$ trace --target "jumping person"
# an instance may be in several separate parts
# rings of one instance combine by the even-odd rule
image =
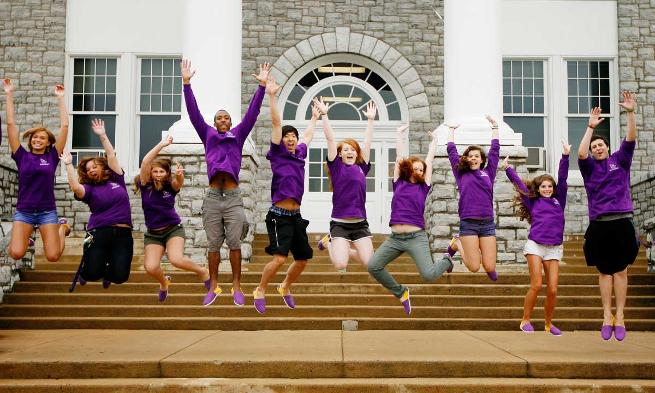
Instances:
[[[83,251],[83,262],[80,274],[80,284],[84,285],[87,281],[103,280],[103,287],[108,288],[111,283],[120,284],[125,282],[129,279],[133,250],[132,223],[129,198],[124,178],[124,172],[120,166],[114,149],[105,130],[104,121],[95,118],[92,122],[92,130],[98,136],[105,151],[105,157],[87,157],[81,160],[75,173],[70,152],[65,151],[61,158],[66,167],[69,184],[75,198],[87,204],[91,212],[87,226],[87,234]]]
[[[323,129],[327,143],[327,164],[333,192],[332,197],[333,206],[330,224],[330,242],[327,248],[333,265],[340,272],[345,273],[350,256],[366,267],[373,253],[372,237],[366,217],[366,176],[371,168],[370,161],[370,152],[373,130],[373,125],[377,110],[375,105],[371,100],[363,112],[367,119],[367,125],[364,135],[364,145],[362,149],[355,139],[346,139],[337,145],[328,117],[329,105],[314,97],[314,104],[318,109],[322,117]]]
[[[431,254],[428,237],[425,231],[424,211],[426,199],[431,188],[432,164],[436,150],[437,142],[436,132],[431,134],[432,138],[425,161],[415,156],[408,157],[408,151],[406,141],[408,124],[397,128],[396,150],[398,155],[394,168],[393,183],[394,192],[391,204],[390,227],[392,233],[375,252],[368,265],[368,272],[381,284],[400,300],[407,315],[411,314],[411,305],[409,289],[397,282],[385,267],[404,252],[408,253],[414,261],[423,280],[431,282],[437,279],[446,271],[453,268],[451,257],[446,253],[441,260],[434,262]]]
[[[159,301],[163,302],[168,294],[168,288],[171,282],[171,277],[164,274],[161,268],[161,257],[167,252],[170,263],[177,268],[196,273],[201,281],[204,281],[205,287],[209,291],[210,283],[208,270],[201,267],[184,257],[185,232],[180,218],[175,209],[175,198],[184,184],[184,170],[180,164],[176,162],[176,171],[174,177],[171,172],[171,160],[167,158],[156,158],[160,151],[173,142],[172,136],[168,136],[151,149],[142,160],[140,171],[134,182],[135,192],[140,193],[147,231],[144,236],[145,251],[144,266],[147,273],[158,281],[160,285],[158,296]]]
[[[588,126],[580,143],[578,154],[578,161],[588,199],[588,207],[590,223],[585,233],[584,250],[587,266],[595,266],[599,272],[599,284],[604,313],[600,336],[605,340],[609,340],[613,333],[616,340],[622,341],[626,335],[624,312],[628,284],[627,267],[634,262],[638,253],[639,243],[633,220],[633,208],[630,190],[630,170],[637,137],[636,118],[635,114],[636,102],[634,92],[623,91],[623,102],[619,104],[627,113],[627,133],[617,152],[609,154],[609,143],[606,138],[600,135],[594,135],[594,130],[604,119],[600,118],[601,108],[593,108],[590,115]],[[616,306],[616,314],[612,316],[612,290],[614,291]]]
[[[552,323],[557,294],[559,267],[559,263],[563,255],[563,241],[565,218],[564,210],[566,205],[569,157],[571,146],[563,142],[563,152],[559,165],[557,182],[548,174],[540,175],[529,181],[522,181],[516,172],[508,163],[509,157],[505,158],[501,166],[509,179],[515,186],[518,192],[514,199],[515,204],[519,206],[518,215],[521,220],[526,220],[531,226],[527,241],[524,247],[524,254],[527,260],[530,276],[530,288],[525,296],[523,316],[519,328],[525,332],[534,332],[534,328],[530,321],[531,314],[542,286],[542,266],[547,282],[547,294],[544,307],[545,330],[555,336],[560,336],[562,331]]]
[[[44,253],[47,260],[53,262],[58,261],[65,247],[65,238],[70,232],[70,228],[65,218],[58,218],[55,200],[54,185],[60,155],[66,145],[69,123],[68,115],[65,105],[63,85],[56,85],[54,91],[58,102],[60,122],[60,129],[58,137],[46,128],[41,126],[29,129],[24,133],[23,138],[27,140],[29,152],[21,145],[18,128],[15,121],[15,111],[13,97],[14,87],[10,79],[6,78],[2,83],[7,96],[7,132],[11,156],[16,164],[18,172],[18,194],[8,250],[8,254],[12,259],[19,260],[25,255],[32,240],[33,228],[38,227],[43,243]]]
[[[232,120],[227,111],[221,109],[215,113],[213,127],[204,121],[192,91],[190,82],[195,73],[192,69],[190,61],[184,60],[181,65],[185,103],[190,120],[204,145],[210,189],[203,201],[203,222],[208,242],[208,264],[210,276],[210,288],[203,301],[203,306],[209,306],[223,290],[217,285],[220,249],[225,240],[229,249],[229,257],[232,270],[232,292],[234,304],[242,307],[245,303],[245,297],[240,287],[241,269],[241,240],[246,236],[248,229],[241,193],[238,187],[242,156],[242,148],[258,117],[270,68],[268,63],[261,65],[258,75],[253,74],[259,85],[240,124],[232,128]]]
[[[458,154],[454,141],[454,133],[457,126],[449,126],[449,139],[447,147],[448,155],[460,194],[459,203],[460,231],[450,242],[448,252],[451,256],[458,250],[465,265],[472,272],[478,272],[482,263],[488,277],[493,281],[497,281],[496,264],[496,258],[497,254],[493,202],[493,186],[499,159],[500,144],[498,138],[498,125],[492,117],[486,116],[492,127],[492,137],[488,157],[480,146],[468,146],[462,155]]]
[[[282,126],[277,104],[276,94],[280,87],[271,76],[265,86],[269,101],[272,125],[271,142],[266,158],[270,161],[272,173],[271,192],[272,205],[265,219],[269,238],[269,244],[264,251],[273,256],[273,260],[264,267],[259,285],[253,292],[255,310],[263,314],[266,308],[265,294],[268,283],[287,259],[290,250],[295,261],[289,266],[285,279],[277,288],[278,293],[282,296],[284,303],[291,309],[295,308],[295,302],[290,290],[291,285],[296,281],[313,255],[313,250],[310,246],[306,230],[309,222],[301,217],[300,209],[304,188],[305,162],[309,145],[313,139],[316,122],[319,116],[317,106],[312,106],[312,115],[309,126],[304,132],[302,142],[298,144],[299,138],[297,129],[289,125]]]

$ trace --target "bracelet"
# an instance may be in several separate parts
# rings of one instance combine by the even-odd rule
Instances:
[[[624,108],[625,109],[627,113],[631,113],[635,112],[635,109],[633,109],[629,110]]]
[[[68,162],[70,163],[65,163],[65,165],[72,165],[72,162]]]
[[[595,129],[595,126],[592,126],[588,124],[588,128]]]
[[[491,128],[492,130],[497,129],[499,129],[499,127],[497,126],[492,126]]]

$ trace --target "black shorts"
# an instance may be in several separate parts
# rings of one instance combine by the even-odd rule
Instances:
[[[350,241],[356,241],[368,237],[372,237],[367,220],[359,221],[361,222],[349,223],[338,222],[331,219],[330,224],[330,238],[343,238]]]
[[[608,275],[623,271],[626,267],[634,262],[637,256],[639,249],[639,242],[637,238],[635,227],[631,218],[622,218],[617,220],[605,221],[591,221],[585,233],[585,239],[583,247],[586,261],[588,266],[595,266],[600,273]]]
[[[306,231],[309,221],[302,218],[299,213],[293,216],[281,215],[269,211],[265,219],[270,243],[265,249],[266,253],[273,255],[277,254],[287,256],[291,252],[295,260],[307,260],[313,258],[313,250],[309,244],[308,236]]]

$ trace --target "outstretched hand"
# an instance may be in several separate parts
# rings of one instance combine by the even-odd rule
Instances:
[[[92,129],[95,134],[99,136],[101,136],[106,134],[104,121],[100,119],[93,119],[92,122]]]
[[[600,117],[602,110],[600,107],[594,107],[590,113],[590,115],[588,123],[588,127],[592,128],[592,129],[597,127],[597,126],[605,119]]]
[[[183,81],[183,84],[189,84],[191,79],[195,74],[195,70],[192,70],[190,60],[186,59],[184,59],[180,64],[182,77]]]
[[[407,131],[409,127],[409,124],[405,124],[400,126],[397,128],[397,133],[403,135],[407,134]]]
[[[561,142],[562,143],[563,155],[569,155],[571,150],[571,145],[566,143],[563,139]]]
[[[278,84],[273,76],[269,76],[266,82],[265,87],[266,85],[265,92],[269,95],[274,95],[280,90],[281,86]]]
[[[373,101],[369,101],[367,105],[367,106],[366,110],[361,112],[366,116],[367,120],[374,120],[377,112],[377,108],[374,102]]]
[[[316,104],[313,104],[312,107],[312,119],[316,120],[317,119],[320,117],[321,113]]]
[[[65,148],[59,158],[65,165],[72,164],[72,154],[66,149]]]
[[[635,93],[631,91],[623,91],[622,94],[623,98],[623,102],[619,103],[620,106],[628,112],[633,112],[636,108],[636,102]]]
[[[329,108],[329,104],[324,102],[322,97],[314,97],[313,102],[320,112],[321,115],[326,115],[328,112]]]
[[[489,115],[485,115],[486,119],[488,120],[492,127],[493,128],[497,128],[498,126],[498,124],[494,118]]]
[[[14,87],[12,82],[11,79],[7,78],[6,78],[4,79],[3,80],[3,86],[4,90],[6,93],[10,93],[14,91]]]
[[[184,174],[184,169],[180,162],[178,161],[175,162],[176,168],[176,176],[183,176]]]
[[[503,160],[501,164],[501,168],[502,170],[506,170],[512,166],[509,163],[509,156],[510,155],[506,156],[504,160]]]
[[[260,86],[266,86],[269,75],[270,69],[271,67],[269,63],[265,63],[260,65],[260,67],[259,74],[251,74],[252,76],[256,78],[259,83]]]
[[[54,88],[54,94],[58,97],[64,97],[65,90],[63,85],[61,84],[57,84]]]
[[[160,141],[160,146],[161,144],[162,148],[166,147],[172,144],[173,142],[173,136],[171,135],[166,135],[168,136]]]

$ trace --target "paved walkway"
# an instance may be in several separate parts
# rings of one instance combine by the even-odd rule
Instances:
[[[655,374],[655,332],[629,332],[625,342],[602,342],[598,332],[584,331],[566,332],[560,337],[554,337],[542,332],[533,333],[485,331],[220,331],[194,330],[188,331],[144,330],[6,330],[0,332],[0,378],[194,378],[205,377],[258,378],[321,378],[434,377],[595,378],[653,378]]]

